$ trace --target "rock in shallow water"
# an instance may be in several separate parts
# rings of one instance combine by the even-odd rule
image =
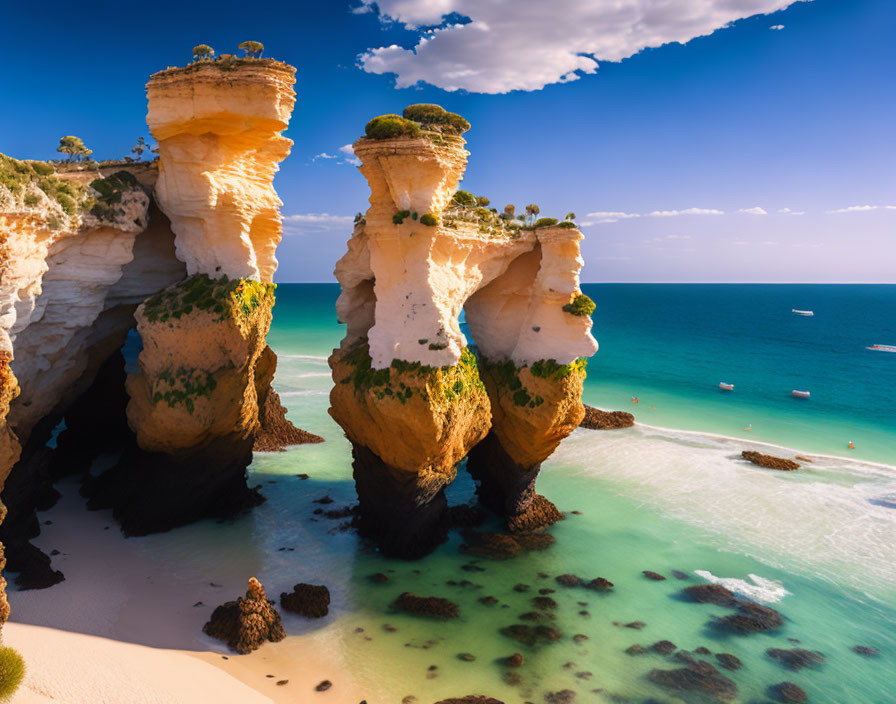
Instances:
[[[203,629],[207,635],[225,641],[236,653],[245,654],[258,648],[266,641],[276,642],[284,639],[286,635],[279,615],[267,598],[261,584],[254,577],[250,579],[246,596],[217,607]]]
[[[794,461],[763,454],[753,451],[744,450],[742,453],[742,458],[762,467],[782,471],[793,471],[799,469],[800,465]]]
[[[653,669],[648,675],[649,680],[671,691],[692,692],[710,696],[723,700],[730,700],[737,696],[737,685],[731,680],[720,673],[715,667],[708,663],[694,660],[688,667],[672,670]]]
[[[787,704],[802,704],[809,701],[808,695],[802,688],[795,684],[790,682],[783,682],[769,688],[768,695],[777,701]]]
[[[412,615],[443,619],[450,619],[459,617],[458,608],[456,604],[447,599],[436,597],[423,597],[415,595],[409,592],[405,592],[400,595],[393,604],[399,609]]]
[[[731,607],[736,606],[737,600],[734,593],[725,587],[717,584],[702,584],[698,585],[690,586],[682,590],[681,594],[687,599],[699,603],[708,603],[722,606]]]
[[[322,585],[312,585],[304,583],[295,584],[292,593],[281,593],[280,598],[281,605],[286,611],[310,618],[319,618],[327,616],[330,602],[330,596],[328,588]]]
[[[824,663],[825,659],[824,655],[818,652],[800,648],[786,649],[777,649],[773,648],[765,651],[769,657],[778,661],[784,667],[791,670],[798,670],[808,667],[815,667]]]
[[[585,404],[585,415],[579,427],[596,430],[617,429],[630,427],[634,425],[634,416],[630,413],[619,411],[604,411]]]

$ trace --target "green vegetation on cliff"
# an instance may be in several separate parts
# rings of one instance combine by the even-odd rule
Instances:
[[[276,284],[259,282],[246,279],[230,279],[226,275],[218,279],[212,279],[206,274],[197,274],[148,298],[144,303],[144,315],[150,323],[178,320],[185,315],[191,314],[194,310],[209,311],[218,315],[218,320],[234,319],[239,322],[247,319],[259,306],[268,301],[273,305]]]
[[[520,372],[528,366],[517,367],[512,360],[491,363],[483,359],[481,363],[484,370],[489,374],[496,385],[505,388],[512,393],[512,398],[516,406],[535,408],[544,402],[543,398],[526,388],[520,378]],[[531,376],[558,383],[562,381],[572,374],[580,374],[584,378],[586,374],[587,358],[580,358],[569,364],[561,365],[553,359],[536,361],[529,367]]]
[[[575,295],[572,301],[563,306],[563,311],[576,316],[590,316],[596,309],[596,305],[593,300],[585,294],[580,293]]]
[[[365,135],[368,139],[379,140],[402,138],[424,138],[437,145],[457,143],[460,136],[470,128],[470,123],[460,115],[446,111],[440,106],[432,104],[417,104],[406,107],[402,115],[388,114],[375,117],[368,122],[365,128]]]
[[[175,370],[169,368],[162,371],[158,376],[154,386],[153,403],[157,404],[163,401],[173,408],[182,403],[190,415],[195,411],[195,400],[201,396],[210,397],[211,393],[217,386],[217,382],[208,371],[180,367]]]
[[[451,403],[468,395],[476,389],[484,392],[485,388],[479,374],[476,358],[468,348],[464,348],[457,365],[434,367],[396,359],[386,368],[377,370],[372,368],[368,345],[364,344],[343,357],[342,361],[353,368],[353,373],[339,381],[343,383],[351,383],[357,392],[371,392],[379,401],[391,396],[404,405],[413,395],[414,389],[425,390],[425,395],[432,400],[445,399]],[[412,380],[419,382],[412,385],[404,383]]]

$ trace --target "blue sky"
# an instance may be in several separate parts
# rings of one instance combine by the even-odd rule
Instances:
[[[99,159],[123,156],[146,129],[145,81],[152,72],[189,61],[191,46],[204,41],[223,54],[247,38],[264,42],[268,55],[298,66],[297,105],[287,135],[296,142],[276,179],[286,218],[279,281],[331,281],[333,264],[344,251],[352,214],[367,208],[368,186],[340,149],[359,137],[368,118],[418,102],[436,102],[467,117],[474,126],[467,135],[471,157],[463,188],[491,197],[493,205],[538,203],[544,216],[576,211],[584,228],[585,281],[896,281],[896,4],[889,0],[670,0],[626,0],[615,4],[569,0],[494,0],[383,0],[377,7],[358,0],[299,3],[161,2],[148,6],[105,3],[15,3],[4,9],[5,30],[23,50],[7,53],[0,77],[0,151],[19,158],[54,158],[59,136],[80,135]],[[433,6],[459,11],[433,33],[419,26],[441,21]],[[715,5],[723,9],[699,16],[694,9]],[[754,12],[779,7],[772,15]]]

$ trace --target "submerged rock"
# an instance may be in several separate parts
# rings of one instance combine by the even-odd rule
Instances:
[[[588,589],[596,591],[607,591],[613,588],[614,584],[610,581],[602,577],[598,577],[586,583],[583,586]]]
[[[561,637],[561,633],[555,628],[544,625],[531,626],[526,624],[515,624],[500,630],[502,634],[515,640],[523,644],[531,646],[542,643],[550,643],[556,641]]]
[[[682,590],[681,594],[690,600],[699,603],[708,603],[722,606],[731,607],[736,606],[737,600],[734,593],[725,587],[717,584],[701,584],[687,587]]]
[[[716,659],[723,668],[730,670],[739,670],[742,666],[740,659],[733,655],[728,653],[716,653]]]
[[[815,667],[824,663],[825,659],[824,655],[818,652],[800,648],[786,649],[778,649],[775,648],[766,650],[766,655],[773,659],[777,660],[784,667],[791,670],[798,670],[808,667]]]
[[[677,646],[669,640],[662,640],[653,644],[650,648],[653,652],[663,655],[668,655],[674,652]]]
[[[634,425],[635,420],[633,414],[627,412],[617,411],[604,411],[585,404],[585,415],[579,427],[596,430],[617,429],[630,427]]]
[[[447,599],[436,597],[423,597],[415,595],[409,592],[405,592],[398,597],[394,604],[397,608],[412,615],[443,619],[450,619],[459,617],[458,608],[456,604]]]
[[[737,685],[731,680],[723,675],[711,664],[701,661],[695,661],[690,665],[684,668],[669,670],[654,669],[648,675],[648,679],[656,684],[672,691],[679,691],[694,692],[724,700],[730,700],[737,696]]]
[[[796,462],[786,459],[763,454],[753,451],[744,450],[742,453],[742,458],[762,467],[782,471],[792,471],[796,470],[801,466]]]
[[[501,701],[484,695],[469,695],[459,698],[453,698],[441,700],[435,704],[505,704]]]
[[[851,648],[852,651],[858,654],[869,657],[875,657],[879,656],[879,652],[876,648],[868,646],[860,645],[856,645]]]
[[[737,601],[738,613],[717,619],[716,623],[719,627],[737,634],[744,634],[752,632],[762,632],[777,629],[783,625],[783,618],[780,613],[769,607],[751,602]]]
[[[504,661],[507,666],[514,667],[521,667],[524,662],[524,658],[522,654],[517,652],[507,657]]]
[[[547,693],[545,699],[546,704],[572,704],[576,698],[576,692],[568,689]]]
[[[809,701],[808,695],[802,688],[795,684],[790,682],[782,682],[769,688],[768,695],[777,701],[787,704],[802,704]]]
[[[582,578],[572,574],[564,574],[556,577],[555,581],[562,586],[571,587],[579,586],[583,582]]]
[[[656,572],[648,570],[645,570],[641,573],[647,578],[654,581],[665,581],[666,577]]]
[[[280,593],[280,603],[284,610],[309,618],[319,618],[327,616],[330,602],[330,596],[328,588],[322,585],[318,586],[304,583],[294,585],[292,593]]]
[[[240,597],[235,601],[231,601],[217,607],[203,628],[204,632],[211,637],[225,641],[236,653],[245,654],[257,649],[266,641],[277,642],[284,639],[286,635],[282,625],[280,616],[274,608],[273,603],[267,599],[262,585],[254,577],[249,580],[248,590],[245,597]]]
[[[479,557],[502,560],[516,557],[521,551],[521,546],[512,536],[501,533],[492,533],[468,531],[463,534],[465,542],[459,547],[462,553]]]

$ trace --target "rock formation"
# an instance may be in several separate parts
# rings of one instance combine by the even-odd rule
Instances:
[[[457,463],[469,454],[468,467],[479,483],[481,501],[507,518],[510,529],[528,530],[548,525],[561,517],[555,507],[533,491],[539,465],[583,419],[582,392],[586,358],[598,348],[590,333],[593,304],[578,289],[580,233],[570,222],[532,228],[500,217],[464,191],[456,192],[468,156],[461,133],[469,127],[465,120],[434,106],[410,106],[402,117],[385,115],[368,123],[367,134],[352,146],[371,189],[370,208],[358,219],[345,255],[334,270],[342,288],[336,312],[347,328],[345,338],[330,359],[335,385],[331,395],[331,414],[352,442],[362,530],[378,539],[387,552],[408,557],[423,555],[443,538],[446,525],[444,487],[454,479]],[[458,321],[464,311],[473,338],[468,340]]]
[[[279,613],[275,609],[272,601],[267,599],[263,587],[257,579],[253,577],[249,581],[246,595],[216,607],[203,629],[206,634],[214,638],[225,641],[231,649],[240,654],[247,654],[257,649],[267,641],[276,642],[283,640],[286,636]]]
[[[271,183],[278,164],[289,152],[291,142],[282,136],[295,101],[293,68],[271,59],[204,62],[155,74],[149,82],[149,125],[159,144],[160,158],[155,162],[53,164],[0,157],[0,491],[10,511],[0,508],[5,556],[21,588],[45,587],[64,578],[29,540],[41,531],[34,511],[48,509],[58,497],[51,483],[62,474],[80,473],[92,507],[111,507],[128,534],[166,529],[205,516],[227,514],[258,502],[259,497],[246,486],[245,473],[257,435],[268,445],[284,445],[316,438],[293,427],[271,386],[277,359],[266,343],[274,297],[275,249],[281,238],[280,203]],[[93,461],[102,452],[120,453],[118,464],[97,477],[89,475]],[[125,357],[141,346],[138,372],[126,375]],[[9,613],[0,579],[0,624]],[[57,431],[57,450],[46,444]]]
[[[743,450],[742,453],[742,458],[762,467],[782,471],[793,471],[799,469],[800,465],[795,461],[764,454],[754,451]]]
[[[634,417],[631,413],[620,411],[604,411],[585,404],[585,415],[579,427],[595,430],[619,429],[634,426]]]
[[[278,62],[262,61],[227,67],[218,61],[155,73],[147,85],[149,108],[147,123],[159,144],[160,168],[154,196],[171,223],[177,257],[186,263],[188,278],[147,299],[136,311],[137,329],[143,342],[138,373],[128,377],[128,419],[136,441],[123,454],[119,464],[92,486],[91,507],[111,507],[126,533],[136,535],[165,530],[203,517],[229,515],[261,502],[260,494],[246,486],[245,475],[259,426],[259,409],[269,394],[277,357],[265,349],[276,288],[271,282],[277,263],[273,253],[281,238],[280,201],[271,184],[279,162],[288,155],[292,142],[279,134],[286,128],[295,100],[294,69]]]

